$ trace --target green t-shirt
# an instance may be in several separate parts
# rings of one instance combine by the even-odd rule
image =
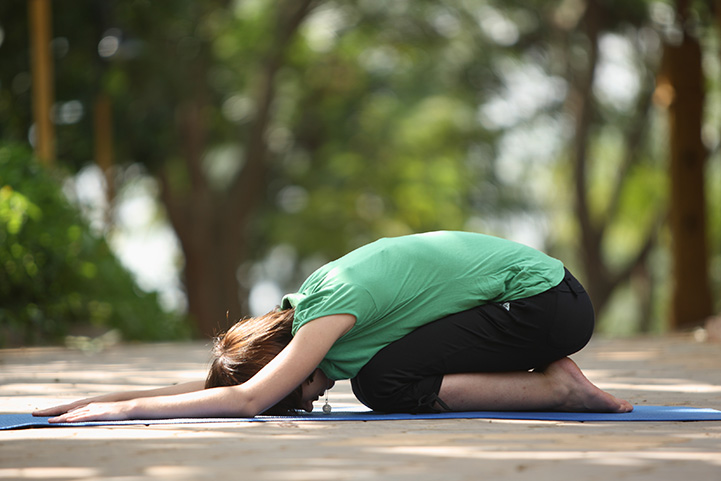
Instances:
[[[460,312],[485,303],[506,301],[528,297],[541,293],[559,284],[565,275],[562,262],[527,246],[495,237],[474,233],[441,231],[393,238],[384,238],[355,250],[315,271],[302,285],[298,293],[285,295],[281,308],[296,307],[293,334],[303,325],[320,317],[337,314],[351,314],[357,318],[354,327],[335,343],[319,366],[328,377],[335,380],[352,378],[379,350],[420,326],[453,313]]]

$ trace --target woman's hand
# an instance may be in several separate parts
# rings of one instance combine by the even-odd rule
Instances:
[[[120,401],[120,393],[114,393],[112,394],[105,395],[82,399],[66,404],[54,406],[48,408],[35,410],[32,416],[58,416],[83,407],[91,403],[102,402],[109,402]]]
[[[125,399],[111,401],[101,400],[102,396],[36,412],[37,415],[51,415],[58,410],[58,415],[49,419],[49,423],[68,423],[88,421],[102,421],[136,419],[155,419],[197,417],[246,417],[255,415],[244,408],[243,386],[226,386],[216,388],[156,396],[141,396],[128,399],[125,392],[117,394]],[[168,392],[167,388],[162,390]]]
[[[63,414],[49,419],[49,423],[66,423],[90,421],[104,421],[133,419],[133,409],[136,403],[133,401],[121,401],[119,402],[93,402],[84,405],[80,405],[69,410]]]

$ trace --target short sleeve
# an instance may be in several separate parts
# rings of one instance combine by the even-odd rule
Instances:
[[[352,284],[344,283],[332,286],[304,295],[294,296],[292,300],[295,304],[295,315],[292,330],[293,336],[301,326],[320,317],[341,314],[349,314],[356,317],[356,324],[354,328],[359,327],[363,322],[374,318],[376,311],[375,303],[367,290],[362,287]]]

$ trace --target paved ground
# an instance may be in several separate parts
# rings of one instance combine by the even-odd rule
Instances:
[[[0,432],[0,479],[111,480],[335,480],[358,479],[389,480],[554,480],[721,480],[721,422],[673,423],[575,423],[471,420],[306,423],[261,423],[37,429]],[[119,345],[94,354],[62,349],[34,349],[0,350],[0,413],[25,412],[66,400],[114,390],[163,385],[203,377],[207,360],[207,347],[201,344],[163,344],[159,345]],[[596,384],[637,404],[689,405],[721,409],[721,344],[697,343],[690,335],[595,342],[574,358]],[[338,383],[329,396],[335,406],[354,404],[348,383]]]

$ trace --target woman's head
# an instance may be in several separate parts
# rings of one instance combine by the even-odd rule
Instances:
[[[205,386],[207,388],[242,384],[252,377],[278,354],[292,339],[291,329],[294,316],[294,309],[272,311],[265,315],[240,321],[223,334],[216,338],[212,351],[213,358]],[[265,412],[267,414],[287,414],[301,408],[303,403],[301,386]]]

